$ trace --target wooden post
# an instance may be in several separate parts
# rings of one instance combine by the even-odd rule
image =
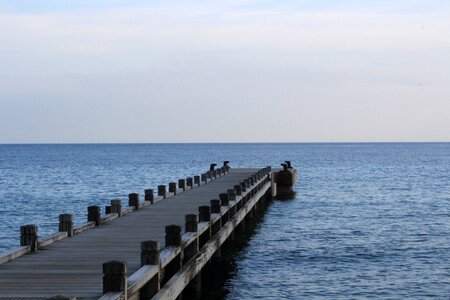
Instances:
[[[221,212],[221,204],[220,200],[216,199],[212,199],[214,200],[210,200],[211,208],[211,213],[220,214]]]
[[[190,283],[187,287],[186,291],[194,295],[195,298],[199,298],[201,291],[201,270]],[[189,214],[185,216],[185,232],[198,232],[198,216],[195,214]],[[199,250],[199,239],[197,235],[197,239],[188,246],[184,251],[184,261],[186,262],[192,258]]]
[[[185,231],[188,232],[193,232],[197,233],[198,231],[198,219],[197,215],[193,214],[187,214],[189,215],[185,215]],[[184,260],[187,261],[193,257],[197,252],[199,248],[199,244],[198,237],[197,235],[197,239],[184,249]]]
[[[158,266],[158,271],[156,275],[141,289],[140,294],[140,299],[149,299],[155,295],[160,289],[160,274],[161,276],[160,267],[160,243],[157,241],[148,240],[150,241],[141,241],[141,266],[148,265],[154,265]]]
[[[218,164],[212,163],[214,164],[210,164],[210,171],[213,171],[217,165]]]
[[[185,231],[188,232],[193,232],[197,233],[198,231],[198,220],[197,215],[193,214],[187,214],[189,215],[185,215]],[[197,235],[197,239],[193,242],[189,246],[185,248],[184,253],[184,260],[187,261],[194,256],[197,252],[199,248],[199,244],[198,237]]]
[[[240,196],[241,194],[242,196],[242,187],[239,183],[239,185],[235,185],[234,188],[236,195]]]
[[[248,178],[244,180],[244,181],[246,185],[246,187],[247,189],[251,187],[250,181]]]
[[[209,222],[211,219],[211,210],[210,206],[200,206],[199,209],[199,222]]]
[[[23,246],[30,246],[32,252],[36,252],[38,249],[38,235],[37,237],[38,228],[36,225],[32,224],[27,224],[29,225],[24,225],[20,227],[20,234],[21,232],[20,241],[20,245]]]
[[[207,178],[206,173],[202,173],[204,174],[201,174],[201,181],[205,183],[206,185],[207,181]]]
[[[184,191],[186,190],[185,179],[180,179],[179,178],[178,183],[179,188],[183,190]]]
[[[218,214],[220,215],[221,213],[221,204],[220,200],[216,199],[212,199],[214,200],[210,200],[211,209],[211,213]],[[212,235],[216,233],[220,230],[221,226],[221,219],[219,219],[215,224],[211,224],[211,227]]]
[[[165,241],[165,245],[166,247],[171,246],[180,246],[181,244],[181,227],[177,225],[169,225],[165,227],[165,234],[166,232]]]
[[[145,201],[150,201],[151,204],[155,203],[154,202],[154,193],[153,189],[145,189]]]
[[[192,177],[188,177],[186,180],[186,185],[192,189],[193,187],[193,179]]]
[[[200,206],[199,209],[199,222],[209,222],[210,224],[211,216],[211,210],[210,206]],[[200,236],[199,241],[199,247],[201,247],[210,239],[211,235],[211,227],[209,226],[207,230]]]
[[[195,175],[194,178],[194,184],[197,184],[195,185],[200,186],[201,182],[200,180],[200,176],[199,175]]]
[[[164,200],[166,197],[166,186],[164,185],[159,185],[158,188],[158,196],[163,196]]]
[[[185,231],[188,232],[197,232],[198,230],[198,218],[196,214],[189,214],[185,216]]]
[[[169,185],[169,192],[173,193],[175,196],[177,193],[177,184],[174,182],[170,182]]]
[[[141,266],[146,265],[159,265],[160,261],[160,245],[159,241],[147,240],[149,241],[142,241],[141,244]]]
[[[208,180],[211,181],[212,179],[212,171],[208,171],[205,173]]]
[[[220,195],[219,193],[219,198],[221,202],[221,205],[224,206],[228,206],[229,204],[229,197],[228,193],[221,193]]]
[[[95,226],[99,226],[101,222],[100,213],[100,208],[101,207],[93,205],[95,206],[90,206],[86,209],[88,209],[88,213],[87,218],[88,222],[95,222]]]
[[[241,187],[241,191],[244,192],[246,191],[247,186],[245,182],[244,181],[240,183]]]
[[[231,201],[235,201],[236,199],[236,194],[234,189],[228,189],[227,192],[228,196],[228,200]],[[230,219],[235,215],[236,211],[236,203],[230,208],[229,213],[229,219]]]
[[[217,176],[221,177],[222,176],[222,172],[220,168],[217,168],[216,171]]]
[[[125,295],[124,299],[127,299],[127,263],[120,261],[109,261],[103,264],[103,294],[110,292],[123,292]]]
[[[122,216],[122,207],[121,200],[119,199],[114,199],[110,201],[111,203],[111,213],[117,213],[119,218],[120,217]]]
[[[231,201],[235,201],[236,199],[236,190],[234,189],[229,189],[227,190],[228,198]]]
[[[139,194],[135,193],[131,193],[128,195],[129,199],[129,206],[131,206],[135,207],[135,210],[138,210],[139,208]]]
[[[74,226],[73,219],[73,215],[71,214],[60,214],[59,217],[59,231],[62,232],[66,232],[68,233],[68,237],[72,237],[73,235]]]
[[[177,225],[169,225],[165,227],[165,246],[168,247],[172,246],[177,247],[181,247],[181,227]],[[162,280],[162,284],[168,281],[175,273],[179,271],[182,266],[183,256],[183,251],[177,257],[173,259],[165,269],[164,272],[164,277]]]
[[[111,214],[111,206],[110,205],[108,206],[109,205],[105,206],[105,214]]]

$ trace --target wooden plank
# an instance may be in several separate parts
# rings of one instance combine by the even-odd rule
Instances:
[[[38,247],[39,249],[47,246],[57,241],[59,241],[63,239],[68,237],[68,233],[66,232],[59,232],[52,234],[43,238],[43,239],[38,242]]]
[[[29,246],[25,246],[5,252],[2,253],[2,256],[0,256],[0,265],[10,261],[23,255],[31,252],[31,247]]]

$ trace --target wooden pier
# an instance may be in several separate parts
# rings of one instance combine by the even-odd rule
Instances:
[[[0,255],[0,299],[176,299],[186,287],[200,284],[199,275],[206,263],[215,255],[220,255],[220,248],[226,240],[232,238],[237,227],[244,224],[260,201],[273,196],[276,191],[275,174],[288,171],[272,171],[270,167],[258,169],[230,169],[226,161],[221,169],[212,164],[210,170],[201,175],[181,179],[176,183],[158,186],[157,197],[152,189],[145,190],[145,199],[140,200],[137,193],[130,194],[127,209],[121,200],[112,200],[111,205],[105,208],[107,215],[100,216],[100,207],[94,206],[88,207],[86,223],[74,229],[72,214],[59,215],[59,232],[42,239],[38,238],[36,225],[21,226],[21,248]]]

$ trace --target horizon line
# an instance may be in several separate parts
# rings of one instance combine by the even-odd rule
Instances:
[[[145,145],[178,144],[182,145],[183,144],[441,144],[450,143],[450,141],[325,141],[303,142],[272,142],[267,142],[40,142],[36,143],[34,142],[12,143],[0,143],[0,145],[134,145]]]

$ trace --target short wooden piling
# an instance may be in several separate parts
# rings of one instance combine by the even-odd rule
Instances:
[[[24,225],[20,227],[20,234],[21,232],[20,241],[20,245],[23,246],[30,246],[32,252],[36,252],[38,249],[38,237],[37,235],[38,229],[37,225],[31,224],[27,224],[29,225]]]
[[[228,189],[227,192],[229,201],[235,201],[236,199],[236,190],[234,189]]]
[[[201,182],[200,177],[199,175],[195,175],[194,178],[194,184],[198,186],[200,186]]]
[[[237,196],[241,196],[242,194],[242,186],[240,185],[235,185],[234,188],[235,192]]]
[[[169,185],[169,192],[174,194],[175,196],[177,193],[177,186],[176,182],[170,182]]]
[[[148,265],[155,265],[160,267],[160,243],[157,241],[150,240],[148,241],[141,241],[141,266]],[[159,269],[157,273],[141,290],[140,293],[140,299],[149,299],[157,293],[160,289],[160,275],[161,273]]]
[[[224,206],[228,206],[229,204],[229,197],[228,193],[221,193],[220,195],[219,193],[219,198],[221,202],[221,205]]]
[[[197,232],[198,230],[198,216],[195,214],[189,214],[185,216],[185,231],[188,232]]]
[[[244,192],[246,191],[247,186],[245,182],[244,181],[240,183],[241,187],[241,191]]]
[[[119,199],[114,199],[110,201],[111,205],[111,213],[117,213],[119,218],[120,217],[122,216],[122,206],[121,202],[123,202]]]
[[[205,184],[207,183],[207,177],[206,173],[202,173],[204,174],[201,174],[201,182]]]
[[[212,199],[214,200],[210,200],[211,208],[211,213],[216,214],[220,214],[221,212],[221,203],[219,199]]]
[[[210,222],[211,220],[211,210],[210,206],[200,206],[199,209],[199,222]],[[199,240],[200,246],[201,247],[208,241],[211,236],[211,229],[209,225],[208,228],[202,235],[201,235]]]
[[[189,215],[185,215],[185,231],[188,232],[193,232],[197,233],[198,231],[198,216],[194,214],[187,214]],[[189,246],[184,249],[184,260],[187,261],[193,257],[197,252],[199,248],[199,245],[198,236],[195,241],[190,244]]]
[[[200,206],[199,209],[199,222],[209,222],[211,219],[211,210],[210,206]]]
[[[184,191],[186,190],[186,183],[185,179],[179,179],[178,182],[178,187]]]
[[[168,247],[172,246],[177,247],[181,247],[181,227],[177,225],[169,225],[165,227],[165,246]],[[167,281],[181,268],[183,259],[183,251],[177,257],[173,259],[165,269],[164,272],[163,285]]]
[[[221,203],[219,199],[212,199],[214,200],[210,200],[211,213],[214,214],[221,214]],[[216,223],[211,225],[211,233],[212,235],[219,231],[221,227],[221,220],[219,219]]]
[[[59,217],[59,231],[62,232],[66,232],[68,233],[68,237],[72,237],[74,229],[73,216],[72,214],[60,214]]]
[[[139,209],[139,194],[135,193],[131,193],[128,195],[129,199],[129,203],[128,203],[130,207],[134,207],[136,211],[137,210]]]
[[[149,201],[152,205],[154,202],[154,193],[153,189],[145,189],[144,194],[145,192],[145,201]]]
[[[189,214],[185,216],[185,232],[193,232],[198,233],[198,216],[195,214]],[[188,285],[186,290],[189,294],[189,292],[197,297],[201,294],[201,272],[199,272],[192,281]],[[197,239],[184,249],[184,261],[183,263],[188,261],[198,252],[199,248],[199,240],[197,235]]]
[[[110,292],[123,292],[125,295],[124,299],[127,299],[127,263],[122,261],[109,261],[103,264],[103,294]]]
[[[166,247],[171,246],[180,246],[181,244],[181,227],[177,225],[169,225],[165,227],[165,234],[166,232],[165,239],[165,243]]]
[[[187,179],[186,177],[186,185],[192,189],[193,187],[193,179],[192,177],[188,177]]]
[[[248,178],[244,180],[245,184],[246,184],[246,188],[249,189],[251,186],[250,180]]]
[[[92,205],[94,206],[90,206],[86,209],[88,210],[87,218],[88,222],[95,222],[95,225],[98,226],[101,224],[100,211],[100,207],[98,206]]]
[[[158,188],[158,196],[162,196],[165,200],[166,196],[166,186],[164,185],[159,185]]]
[[[141,266],[146,265],[159,265],[160,261],[160,245],[159,241],[156,241],[151,240],[147,241],[142,241],[141,244]]]

